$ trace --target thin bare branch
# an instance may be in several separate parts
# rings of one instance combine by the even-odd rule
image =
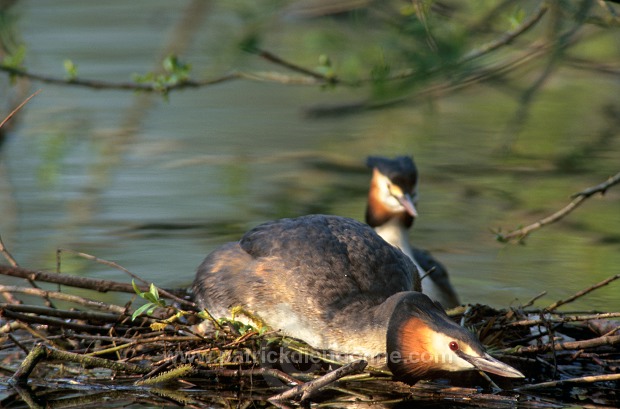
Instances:
[[[18,265],[17,262],[6,248],[0,235],[0,251],[8,262],[14,267]],[[13,294],[7,291],[0,290],[0,295],[2,295],[6,301],[13,304],[18,304],[22,302],[19,299],[15,298]]]
[[[522,241],[531,233],[547,225],[557,222],[565,217],[579,206],[586,200],[596,193],[604,194],[610,187],[620,183],[620,172],[600,184],[582,191],[572,196],[574,199],[567,205],[553,214],[522,228],[516,229],[506,234],[496,233],[497,240],[501,242],[509,242],[513,240]]]
[[[35,281],[41,281],[70,286],[80,288],[84,288],[100,292],[114,291],[135,294],[132,284],[124,283],[114,281],[84,277],[30,270],[19,267],[14,267],[0,264],[0,275],[4,275],[23,278],[28,278]],[[140,291],[148,291],[149,287],[145,285],[138,285]],[[185,305],[190,305],[194,303],[181,299]],[[166,292],[171,292],[174,290],[169,290]]]
[[[604,195],[609,188],[619,183],[620,183],[620,172],[615,175],[609,178],[605,181],[593,187],[588,188],[584,190],[573,195],[572,197],[583,197],[588,198],[593,195],[597,193]]]
[[[93,300],[78,296],[59,292],[43,290],[44,289],[13,286],[0,285],[0,292],[18,293],[59,300],[79,304],[91,308],[113,312],[120,314],[126,313],[126,308],[115,305]]]
[[[43,90],[39,89],[28,97],[9,114],[0,124],[0,128],[9,120],[26,104],[35,96],[39,94],[39,93]]]
[[[149,282],[136,274],[131,272],[117,263],[103,259],[97,257],[89,254],[68,249],[57,249],[57,273],[60,274],[61,270],[61,258],[60,256],[62,252],[70,253],[78,256],[101,264],[106,265],[124,272],[132,278],[139,281],[144,285],[149,286]],[[181,298],[164,289],[158,289],[160,294],[164,295],[165,297],[180,303],[194,307],[196,305],[192,302]]]
[[[515,391],[519,391],[535,389],[550,388],[566,384],[575,383],[584,383],[605,382],[616,381],[620,380],[620,374],[603,374],[605,375],[588,376],[565,379],[555,381],[543,382],[536,384],[531,384],[522,386],[514,389]]]
[[[465,55],[461,61],[461,63],[465,63],[483,56],[501,47],[511,43],[515,39],[526,32],[539,22],[548,10],[548,6],[546,2],[541,2],[539,8],[526,19],[517,27],[513,30],[507,32],[497,39],[474,50]]]
[[[116,314],[88,311],[81,311],[65,310],[33,305],[13,305],[4,303],[0,303],[0,309],[5,313],[8,311],[34,314],[38,316],[48,316],[66,319],[72,319],[89,320],[114,323],[119,321],[123,316]]]
[[[552,311],[563,305],[571,302],[597,289],[607,285],[612,282],[620,278],[620,273],[610,277],[602,281],[587,288],[576,293],[572,296],[564,300],[560,300],[556,302],[545,308],[546,311]],[[584,197],[583,195],[579,197]]]
[[[363,371],[367,364],[366,360],[357,360],[328,373],[321,377],[306,383],[294,387],[282,393],[273,396],[269,398],[269,401],[277,401],[293,399],[301,395],[301,400],[307,400],[320,389],[330,384],[347,375]]]
[[[288,61],[280,57],[269,51],[258,49],[254,52],[262,58],[270,62],[288,69],[292,71],[300,73],[311,77],[317,79],[330,83],[343,83],[335,77],[329,77],[325,75],[298,65]]]
[[[620,335],[614,336],[603,336],[586,340],[563,342],[554,342],[547,344],[530,346],[517,348],[515,352],[520,353],[538,353],[550,351],[575,350],[594,348],[607,345],[613,346],[619,344],[620,344]]]
[[[617,64],[615,65],[600,63],[595,62],[573,57],[564,59],[564,63],[573,68],[580,70],[586,70],[599,73],[604,74],[615,76],[620,76],[620,68]]]
[[[620,318],[620,312],[612,312],[608,313],[604,313],[583,315],[570,315],[554,317],[548,317],[537,319],[529,319],[521,320],[502,325],[506,327],[533,326],[543,325],[547,323],[563,323],[581,321],[599,320],[613,318]]]
[[[525,308],[529,307],[534,304],[534,302],[541,298],[547,294],[547,291],[542,291],[542,292],[532,298],[527,302],[521,306],[521,308]]]
[[[20,268],[17,262],[12,256],[6,248],[0,236],[0,251],[11,265],[11,266],[15,268]],[[0,291],[0,293],[9,303],[16,304],[21,304],[21,301],[13,296],[10,292],[4,292]],[[27,280],[30,285],[35,289],[39,288],[33,279],[29,277],[22,277]],[[52,306],[50,299],[46,297],[43,298],[48,306]]]
[[[1,236],[0,235],[0,251],[3,255],[10,265],[15,267],[19,265],[18,264],[17,262],[13,257],[5,246],[3,241],[2,240]]]
[[[150,285],[147,281],[136,275],[120,265],[114,262],[102,259],[92,255],[85,253],[69,249],[64,249],[60,248],[56,250],[57,262],[57,267],[56,271],[59,275],[61,272],[61,255],[63,252],[72,254],[101,264],[106,265],[124,272],[133,278],[141,282],[146,285]]]

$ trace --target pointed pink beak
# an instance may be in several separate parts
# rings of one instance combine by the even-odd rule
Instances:
[[[412,217],[418,217],[418,214],[414,204],[410,195],[408,194],[404,194],[403,196],[397,197],[398,200],[401,204]]]

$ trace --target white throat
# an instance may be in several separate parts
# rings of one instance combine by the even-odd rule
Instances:
[[[402,225],[397,218],[393,218],[386,223],[380,226],[374,228],[377,234],[379,234],[385,241],[398,248],[411,259],[418,270],[421,278],[426,274],[426,270],[421,267],[416,259],[414,258],[412,249],[408,237],[409,229]],[[422,292],[435,300],[441,299],[442,290],[438,286],[429,276],[421,280],[422,288]]]
[[[375,230],[385,241],[398,248],[413,261],[417,268],[420,269],[420,273],[423,273],[420,267],[414,259],[411,247],[409,243],[408,235],[409,229],[402,225],[398,218],[392,218],[385,224],[375,227]]]

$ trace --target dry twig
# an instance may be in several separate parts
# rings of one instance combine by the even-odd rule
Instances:
[[[586,383],[605,382],[616,381],[620,380],[620,374],[603,374],[605,375],[588,376],[565,379],[555,381],[543,382],[535,384],[530,384],[515,388],[515,391],[521,391],[526,390],[537,389],[550,388],[563,385],[569,383]]]
[[[612,282],[620,278],[620,273],[610,277],[598,283],[576,293],[572,296],[564,300],[560,300],[545,308],[546,311],[552,311],[563,305],[571,302],[597,289],[607,285]]]
[[[520,347],[516,349],[516,353],[536,353],[552,351],[577,350],[600,347],[601,346],[613,346],[620,343],[620,336],[602,336],[596,338],[580,341],[556,342],[540,345],[534,345],[527,347]]]
[[[114,281],[84,277],[30,270],[19,267],[14,267],[0,264],[0,275],[4,275],[30,279],[36,281],[41,281],[70,286],[78,288],[83,288],[101,292],[113,291],[126,293],[135,294],[133,286],[129,283],[123,283]],[[190,301],[181,299],[176,296],[175,301],[181,302],[185,305],[193,306],[195,304]],[[138,286],[141,291],[148,291],[149,287],[145,285]],[[167,294],[175,290],[166,290]]]
[[[125,273],[134,279],[140,281],[144,286],[149,286],[149,282],[118,264],[114,262],[102,259],[89,254],[68,249],[57,249],[56,255],[57,263],[57,273],[60,274],[61,270],[61,252],[70,253],[78,256],[101,264],[106,265],[124,272]],[[193,307],[197,307],[193,302],[179,297],[164,289],[158,289],[160,294],[183,305]]]
[[[59,292],[43,290],[44,289],[13,286],[0,285],[0,292],[19,293],[46,298],[75,303],[86,307],[113,312],[118,314],[122,314],[126,312],[126,308],[115,305],[93,300],[78,296]]]
[[[19,105],[14,109],[12,111],[0,124],[0,129],[8,121],[26,104],[34,97],[40,93],[42,89],[39,89],[27,98]]]
[[[573,199],[569,204],[555,213],[527,226],[517,229],[505,234],[500,233],[496,233],[497,239],[502,242],[508,242],[515,240],[522,242],[530,233],[547,225],[557,222],[566,216],[574,210],[590,197],[597,193],[604,194],[610,188],[620,182],[620,173],[616,174],[605,181],[593,187],[588,188],[576,194],[572,195]]]
[[[282,393],[273,396],[269,398],[269,401],[277,401],[293,399],[301,395],[301,401],[309,399],[312,395],[316,394],[318,390],[336,381],[344,376],[363,371],[367,364],[367,362],[363,360],[357,360],[334,370],[321,377],[306,383],[294,387]]]
[[[50,348],[42,344],[38,344],[28,355],[10,380],[11,383],[22,384],[26,382],[29,376],[39,362],[44,359],[53,360],[60,360],[70,362],[75,362],[87,366],[107,368],[116,371],[123,371],[132,374],[141,374],[148,373],[151,369],[145,366],[108,360],[109,359],[96,358]]]
[[[580,321],[585,321],[606,319],[615,318],[620,318],[620,312],[614,312],[610,313],[605,313],[582,315],[559,315],[556,317],[551,317],[545,316],[544,318],[528,319],[521,320],[504,324],[507,327],[526,327],[543,325],[546,323],[564,323]]]

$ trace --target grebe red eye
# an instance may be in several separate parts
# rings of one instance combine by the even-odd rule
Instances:
[[[459,348],[459,346],[457,342],[453,341],[452,340],[449,344],[449,348],[453,351],[457,351]]]

